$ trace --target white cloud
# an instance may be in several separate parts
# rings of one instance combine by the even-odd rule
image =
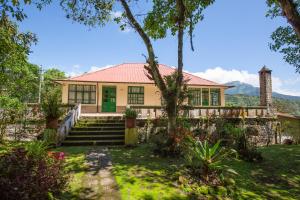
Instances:
[[[114,66],[112,65],[107,65],[103,67],[91,66],[90,70],[87,72],[92,72],[105,69]]]
[[[113,18],[121,17],[122,16],[122,12],[120,11],[113,11],[111,14]]]
[[[121,30],[121,32],[126,33],[128,33],[132,31],[132,28],[128,25],[130,24],[126,23],[125,19],[121,19],[119,26],[120,25],[124,25],[126,24],[125,28],[123,29],[125,30]],[[112,13],[111,11],[111,16],[114,20],[114,18],[118,18],[122,17],[122,12],[120,11],[113,11]]]
[[[72,66],[70,70],[66,71],[66,75],[69,77],[73,77],[83,74],[83,73],[80,68],[82,67],[78,64],[76,64]]]
[[[204,72],[199,72],[193,73],[193,74],[209,80],[214,81],[220,83],[224,83],[232,81],[238,81],[250,84],[256,87],[259,87],[259,78],[258,73],[256,74],[249,73],[248,71],[244,70],[237,70],[235,69],[227,70],[220,67],[216,67],[214,68],[208,69]],[[300,80],[294,81],[292,85],[289,81],[288,85],[286,81],[280,79],[279,77],[272,76],[272,83],[273,91],[284,94],[289,95],[300,96],[300,92],[299,88],[298,90],[293,89],[293,86],[297,86],[296,85]]]

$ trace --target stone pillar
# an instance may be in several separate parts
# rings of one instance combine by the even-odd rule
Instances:
[[[263,106],[267,106],[269,109],[272,105],[272,83],[271,74],[271,70],[264,66],[259,72],[260,90],[260,105]]]

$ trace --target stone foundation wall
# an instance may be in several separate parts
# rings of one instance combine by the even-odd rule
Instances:
[[[242,128],[242,127],[246,129],[246,132],[251,132],[251,141],[259,146],[269,145],[270,144],[275,144],[275,136],[279,137],[278,131],[280,130],[278,121],[276,119],[266,118],[245,119],[244,121],[239,118],[234,119],[226,119],[227,123],[230,123]],[[144,142],[146,141],[161,130],[166,129],[167,125],[167,121],[165,119],[153,120],[138,120],[137,123],[138,130],[140,141]],[[206,122],[201,119],[190,119],[191,125],[190,132],[198,128],[202,128],[207,127],[206,129],[210,134],[217,132],[216,124],[216,120],[211,120],[208,127]]]

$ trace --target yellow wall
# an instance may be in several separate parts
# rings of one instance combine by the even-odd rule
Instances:
[[[98,101],[99,108],[100,106],[101,108],[102,100],[102,87],[105,86],[116,86],[116,95],[117,97],[116,102],[116,106],[126,106],[127,102],[128,86],[144,86],[144,105],[151,106],[157,106],[161,105],[160,93],[158,88],[153,84],[136,84],[114,83],[98,83],[98,85],[96,97],[96,104],[86,104],[92,106],[96,106]],[[97,87],[97,83],[81,82],[65,82],[63,83],[62,84],[62,103],[68,103],[68,84],[75,84],[92,85],[96,85]],[[221,106],[225,106],[225,103],[224,88],[221,88]],[[217,87],[207,87],[195,86],[191,86],[191,88],[219,88]]]

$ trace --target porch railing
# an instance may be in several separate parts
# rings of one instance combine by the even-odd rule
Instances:
[[[191,118],[197,118],[213,116],[217,117],[232,118],[252,118],[261,117],[263,118],[272,117],[266,106],[261,106],[242,107],[212,106],[204,106],[206,107],[198,106],[185,106],[180,112],[181,115]],[[138,112],[138,119],[155,118],[156,118],[162,115],[164,111],[164,107],[160,106],[142,106],[132,105],[130,107]]]
[[[63,120],[61,121],[57,130],[58,135],[59,139],[59,142],[63,141],[70,131],[72,127],[76,124],[79,119],[81,112],[81,104],[76,104],[72,109],[68,110],[68,112],[65,116]]]

